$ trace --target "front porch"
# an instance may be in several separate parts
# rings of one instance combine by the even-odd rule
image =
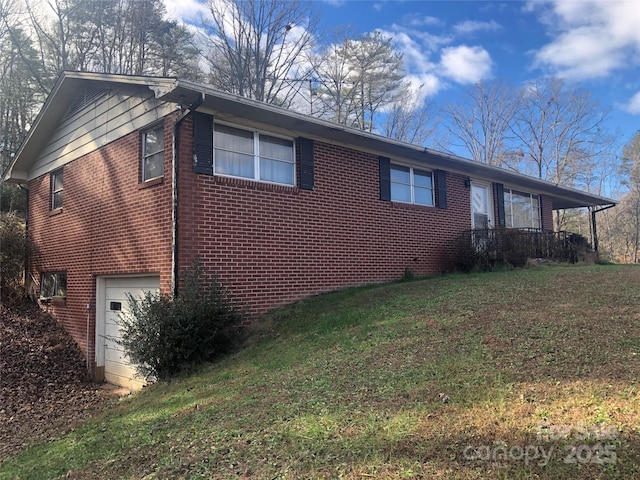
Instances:
[[[487,270],[499,265],[524,267],[530,259],[542,259],[560,262],[564,261],[574,263],[585,257],[591,248],[584,236],[563,231],[556,232],[547,230],[528,228],[520,229],[498,228],[471,229],[462,233],[459,238],[456,250],[456,266],[458,270],[466,271],[479,270]]]

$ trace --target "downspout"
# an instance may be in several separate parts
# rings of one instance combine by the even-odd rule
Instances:
[[[25,206],[26,204],[25,213],[25,245],[26,249],[24,257],[23,272],[23,282],[27,292],[29,291],[27,287],[27,282],[29,271],[29,257],[32,252],[31,252],[29,240],[29,189],[21,184],[18,184],[19,189],[25,192]]]
[[[616,204],[612,204],[599,209],[595,209],[591,211],[591,220],[593,236],[593,247],[595,252],[599,252],[599,245],[597,233],[596,213],[603,211],[616,206]]]
[[[173,203],[172,210],[172,239],[171,282],[171,292],[174,297],[178,294],[178,289],[178,201],[179,196],[178,181],[179,170],[178,166],[179,154],[179,128],[182,122],[187,116],[198,108],[203,102],[206,94],[202,93],[201,97],[197,99],[185,110],[178,116],[173,125],[173,139],[172,164],[173,168],[172,177],[172,199]],[[180,103],[177,108],[182,109]]]

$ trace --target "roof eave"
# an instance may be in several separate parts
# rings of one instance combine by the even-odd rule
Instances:
[[[463,175],[503,183],[511,187],[532,190],[536,193],[545,194],[552,198],[554,209],[578,208],[584,207],[616,204],[615,200],[566,187],[519,173],[480,163],[458,156],[432,150],[369,132],[359,130],[278,107],[224,92],[188,81],[178,80],[174,89],[161,96],[163,100],[175,102],[192,102],[204,95],[203,106],[209,109],[227,113],[233,116],[255,120],[260,123],[273,125],[317,139],[328,139],[381,155],[393,157],[401,157],[418,162],[426,163],[433,168],[438,168]]]
[[[17,153],[5,177],[6,182],[25,183],[28,178],[29,167],[39,154],[46,138],[51,135],[69,106],[74,94],[83,82],[92,81],[119,84],[138,85],[150,88],[159,100],[187,104],[204,97],[203,106],[214,111],[224,112],[231,116],[254,120],[267,125],[274,125],[311,138],[339,143],[380,155],[405,159],[426,164],[432,168],[438,168],[470,177],[503,183],[509,187],[526,189],[552,197],[554,209],[574,208],[617,204],[615,200],[561,186],[550,182],[500,168],[483,164],[458,156],[432,150],[372,133],[359,130],[258,101],[219,91],[214,88],[192,82],[170,78],[116,75],[81,72],[63,72],[58,79],[27,136]]]

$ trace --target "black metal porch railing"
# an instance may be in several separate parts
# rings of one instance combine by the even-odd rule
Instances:
[[[463,232],[456,253],[457,257],[456,262],[461,270],[487,269],[497,265],[508,265],[516,267],[525,266],[530,259],[543,259],[555,261],[567,261],[575,263],[580,253],[586,253],[588,245],[584,237],[563,231],[556,232],[530,228],[520,229],[496,228],[498,229],[476,229]]]

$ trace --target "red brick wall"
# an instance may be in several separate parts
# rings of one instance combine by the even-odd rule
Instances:
[[[378,156],[315,141],[315,187],[312,191],[192,173],[191,122],[186,120],[181,130],[179,224],[180,268],[185,269],[196,255],[212,270],[216,272],[244,306],[257,313],[315,294],[348,286],[399,279],[407,268],[418,275],[440,272],[449,269],[455,235],[470,228],[470,197],[462,176],[448,173],[447,184],[448,209],[398,204],[379,200]]]
[[[542,228],[545,230],[554,231],[553,214],[553,203],[551,198],[542,194],[540,197],[541,207],[541,212]]]
[[[218,274],[244,307],[255,314],[311,295],[353,285],[400,279],[407,268],[417,275],[438,273],[450,269],[454,251],[454,239],[459,233],[470,228],[470,190],[464,186],[465,176],[447,173],[447,209],[379,201],[378,156],[315,141],[315,187],[313,191],[242,180],[193,174],[192,169],[192,124],[188,117],[181,126],[180,142],[179,267],[184,272],[196,255]],[[171,292],[171,181],[172,117],[165,119],[165,174],[162,180],[140,185],[141,133],[134,133],[64,166],[63,211],[50,212],[50,174],[30,181],[29,232],[40,252],[32,260],[31,271],[39,281],[39,272],[67,270],[67,301],[47,306],[80,345],[92,363],[95,358],[95,311],[96,284],[96,276],[147,273],[159,273],[162,291]],[[543,229],[553,228],[550,199],[542,195]]]
[[[48,307],[59,321],[72,335],[90,360],[94,362],[96,276],[118,274],[143,273],[159,273],[162,290],[169,292],[171,279],[171,166],[172,122],[165,120],[165,175],[162,182],[142,189],[139,182],[141,141],[141,135],[138,131],[64,166],[63,210],[50,212],[50,175],[45,175],[29,182],[29,233],[40,252],[32,259],[30,268],[35,277],[40,281],[40,271],[67,271],[67,301],[52,303]]]

